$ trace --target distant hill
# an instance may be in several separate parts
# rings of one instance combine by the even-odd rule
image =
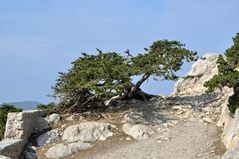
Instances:
[[[23,102],[19,102],[9,103],[9,104],[13,105],[18,108],[20,109],[27,110],[32,110],[36,109],[37,105],[42,103],[35,101],[21,101]]]

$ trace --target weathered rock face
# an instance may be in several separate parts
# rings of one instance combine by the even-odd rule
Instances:
[[[63,137],[62,138],[63,140],[67,140],[68,142],[81,141],[91,141],[102,140],[106,140],[106,138],[111,136],[114,134],[110,131],[117,126],[114,126],[114,125],[106,123],[90,122],[85,122],[78,125],[74,125],[67,128],[66,129],[63,133]]]
[[[6,124],[6,128],[4,136],[5,140],[6,138],[13,139],[22,139],[25,141],[27,141],[31,134],[35,129],[44,129],[48,127],[48,125],[46,121],[41,117],[42,113],[41,111],[35,110],[33,111],[26,111],[18,113],[9,113],[8,115],[8,119]]]
[[[18,159],[24,147],[24,143],[25,144],[23,140],[21,139],[15,139],[9,140],[11,139],[6,139],[0,142],[0,155],[6,156],[9,157],[13,159]]]
[[[23,150],[25,145],[29,140],[29,139],[33,132],[40,131],[49,128],[49,125],[46,119],[41,116],[45,116],[45,112],[36,110],[28,110],[30,111],[25,111],[17,113],[9,113],[8,116],[4,138],[0,143],[0,155],[6,156],[12,158],[12,159],[19,158]],[[28,159],[29,157],[32,154],[28,154]]]
[[[207,54],[203,56],[203,58],[194,63],[191,70],[186,74],[189,76],[193,76],[193,78],[184,79],[180,79],[175,85],[174,92],[171,94],[176,95],[199,95],[205,92],[206,88],[203,86],[205,82],[211,79],[218,71],[217,65],[217,61],[218,55],[214,54]]]
[[[222,140],[227,149],[232,149],[237,146],[239,145],[239,109],[237,109],[234,115],[234,117],[230,116],[229,113],[228,109],[226,108],[225,112],[228,112],[221,115],[221,117],[224,120],[222,121],[218,120],[224,125],[223,132]]]
[[[92,147],[92,145],[88,143],[76,142],[78,143],[65,144],[67,145],[62,144],[58,144],[52,147],[47,151],[46,155],[48,158],[52,158],[56,159],[72,155],[74,153],[79,152],[77,151],[88,149]]]
[[[59,131],[57,129],[53,129],[55,130],[52,130],[44,134],[43,134],[36,139],[38,146],[43,146],[43,145],[55,142],[58,140],[59,140]]]
[[[208,55],[203,56],[203,58],[194,63],[191,70],[187,75],[193,77],[186,79],[181,79],[176,83],[174,91],[172,94],[174,96],[178,96],[183,95],[185,99],[187,98],[191,98],[193,103],[187,103],[195,108],[203,104],[208,102],[202,98],[210,99],[209,94],[201,95],[205,93],[206,89],[203,85],[207,81],[211,79],[212,77],[218,73],[217,63],[218,55],[212,55],[208,54]],[[225,87],[218,95],[219,111],[221,108],[221,114],[216,126],[223,127],[222,141],[228,150],[224,158],[235,158],[239,158],[239,153],[235,152],[239,150],[239,108],[232,117],[230,114],[227,106],[228,104],[228,98],[233,94],[233,90]],[[212,115],[208,116],[202,116],[200,121],[208,123],[212,123],[213,121]],[[206,107],[201,109],[204,111],[205,110],[210,112],[209,107]],[[183,114],[183,110],[179,110],[175,113]],[[213,106],[213,111],[217,110],[215,106]],[[177,105],[177,101],[174,100],[173,103]],[[201,99],[193,100],[193,98],[197,98],[197,97]],[[215,97],[211,97],[213,102],[213,98],[216,99]],[[183,98],[178,102],[182,102]],[[213,119],[217,119],[216,115]],[[178,97],[181,98],[183,97]]]

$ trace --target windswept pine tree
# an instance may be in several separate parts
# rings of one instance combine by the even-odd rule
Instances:
[[[152,77],[156,80],[158,79],[175,80],[179,77],[175,73],[180,69],[184,62],[188,62],[196,60],[197,53],[189,50],[185,48],[185,45],[178,41],[161,40],[153,43],[149,48],[145,48],[145,52],[142,54],[138,54],[134,56],[127,50],[125,56],[123,56],[115,52],[104,52],[98,49],[97,48],[98,53],[96,54],[81,53],[83,55],[72,63],[72,68],[65,73],[61,73],[54,87],[55,96],[60,98],[63,110],[68,112],[81,111],[85,109],[98,107],[102,105],[108,105],[119,99],[134,99],[147,100],[153,97],[153,96],[141,90],[141,86],[148,78]],[[133,77],[140,76],[141,78],[135,83],[132,82]]]
[[[212,79],[205,83],[205,86],[208,87],[208,91],[211,92],[215,90],[216,88],[220,88],[220,89],[225,86],[232,88],[233,88],[234,94],[229,98],[229,102],[228,107],[231,113],[233,114],[238,107],[239,109],[239,69],[238,71],[239,65],[239,33],[237,33],[237,34],[233,39],[233,45],[225,51],[225,56],[221,55],[220,54],[217,62],[218,64],[218,74],[213,77]]]

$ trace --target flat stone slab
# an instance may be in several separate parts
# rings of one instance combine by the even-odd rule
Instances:
[[[20,155],[24,147],[24,141],[21,139],[5,139],[7,140],[0,141],[0,155],[6,156],[11,158],[12,159],[18,159],[18,158]]]
[[[23,139],[8,139],[0,141],[0,150],[4,149],[5,148],[14,144],[18,144],[20,142],[21,144],[22,140]]]

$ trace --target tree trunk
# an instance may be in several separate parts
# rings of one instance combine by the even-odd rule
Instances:
[[[140,94],[144,95],[148,94],[146,93],[141,91],[140,86],[149,78],[151,74],[149,73],[145,73],[141,79],[135,84],[136,85],[132,87],[128,95],[130,98],[138,94],[138,95],[142,96]],[[144,96],[141,97],[146,98]]]
[[[151,74],[149,73],[145,73],[142,78],[138,81],[134,87],[135,90],[139,89],[142,84],[143,83],[149,78]]]
[[[130,99],[135,99],[144,100],[148,100],[156,96],[154,95],[153,95],[143,92],[140,88],[141,85],[149,78],[151,74],[149,73],[144,74],[143,76],[127,93],[115,96],[110,99],[106,101],[105,100],[105,105],[108,106],[108,105],[112,105],[112,103],[118,100],[127,99],[125,100]]]

